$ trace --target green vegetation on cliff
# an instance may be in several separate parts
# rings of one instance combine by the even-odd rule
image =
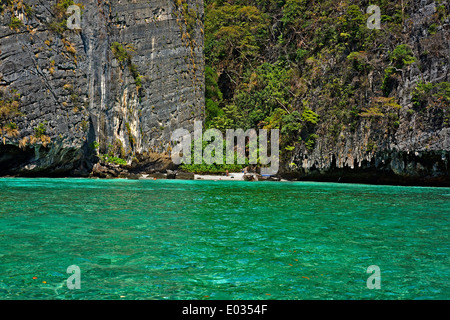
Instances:
[[[423,54],[431,60],[438,50],[446,51],[445,45],[433,37],[447,16],[446,6],[441,4],[430,18],[428,31],[431,38],[419,48],[412,46],[409,35],[413,24],[408,14],[413,3],[409,1],[391,1],[381,0],[371,1],[257,0],[207,0],[205,4],[206,107],[206,126],[223,130],[227,128],[279,128],[281,132],[282,151],[284,160],[288,160],[295,149],[308,153],[314,149],[319,138],[323,134],[331,141],[346,132],[354,132],[365,121],[383,121],[383,128],[392,134],[401,125],[400,102],[408,94],[416,108],[427,106],[440,108],[448,119],[449,108],[448,93],[448,83],[436,84],[421,84],[400,96],[399,92],[406,72],[414,65],[416,69],[424,68]],[[381,29],[371,29],[367,27],[367,21],[371,14],[365,12],[370,5],[378,5],[381,10]],[[367,149],[375,150],[373,145]]]

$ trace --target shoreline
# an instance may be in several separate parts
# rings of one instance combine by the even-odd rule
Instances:
[[[263,177],[259,175],[252,173],[229,173],[229,176],[205,174],[194,174],[194,180],[215,181],[268,181],[285,182],[289,182],[289,180],[278,178],[272,177],[274,176],[268,177]]]
[[[259,179],[246,180],[243,173],[230,173],[229,176],[222,175],[183,173],[182,177],[169,178],[163,174],[157,173],[159,174],[136,174],[131,176],[105,177],[92,176],[88,177],[84,176],[16,176],[7,175],[5,176],[0,176],[0,179],[38,179],[42,178],[55,179],[72,179],[115,180],[128,180],[145,181],[168,180],[193,181],[233,181],[256,182],[308,182],[323,183],[359,185],[376,186],[412,187],[427,188],[450,188],[450,185],[438,185],[419,183],[414,184],[406,183],[384,183],[381,181],[377,183],[372,181],[360,181],[344,180],[336,181],[332,179],[287,179],[272,177],[262,177],[253,173],[248,175],[258,176]]]

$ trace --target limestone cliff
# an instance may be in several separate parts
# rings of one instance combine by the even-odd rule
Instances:
[[[401,70],[393,68],[392,52],[381,52],[373,45],[359,56],[358,64],[371,64],[370,73],[352,71],[349,75],[352,88],[356,94],[347,101],[358,107],[358,117],[349,117],[337,120],[327,118],[320,102],[311,95],[310,104],[326,120],[319,124],[315,130],[317,138],[313,149],[309,150],[303,145],[296,149],[284,167],[283,176],[292,178],[347,182],[450,186],[450,132],[449,77],[450,49],[449,34],[450,18],[441,12],[447,12],[449,8],[447,1],[409,1],[404,9],[406,18],[403,27],[392,41],[399,41],[407,48],[411,48],[411,55],[415,57],[414,62],[408,65],[401,61]],[[322,66],[332,70],[337,62],[332,60],[329,66]],[[388,75],[387,70],[395,70],[395,75]]]
[[[449,80],[450,44],[450,8],[448,0],[409,0],[395,1],[373,0],[236,0],[232,1],[210,0],[205,8],[205,45],[207,94],[206,99],[207,115],[206,122],[219,129],[228,126],[247,129],[254,128],[281,129],[281,176],[289,179],[373,183],[443,185],[450,186],[450,84]]]
[[[281,165],[280,176],[288,179],[450,186],[450,116],[449,43],[450,9],[448,0],[369,1],[365,0],[322,1],[310,0],[249,0],[209,1],[203,27],[203,0],[157,0],[75,1],[2,0],[0,11],[0,175],[33,175],[88,176],[97,162],[128,165],[125,169],[101,170],[101,176],[118,176],[125,170],[130,173],[164,170],[169,166],[170,134],[179,126],[191,130],[194,119],[205,119],[205,125],[222,129],[225,124],[234,128],[280,128],[282,133]],[[75,4],[81,8],[81,30],[67,29],[67,7]],[[368,30],[366,22],[370,15],[366,10],[373,3],[381,8],[381,29]],[[207,72],[206,111],[203,46],[206,54]]]
[[[170,132],[179,127],[190,128],[193,120],[201,117],[204,100],[203,75],[203,2],[199,0],[153,1],[139,0],[81,1],[61,0],[44,1],[32,0],[2,0],[0,18],[0,88],[2,105],[7,109],[16,100],[17,110],[3,113],[0,126],[4,128],[0,145],[0,175],[88,175],[99,158],[106,162],[111,161],[131,162],[137,157],[151,153],[161,154],[170,151]],[[66,13],[67,8],[75,3],[81,10],[81,30],[69,29],[66,22],[72,15]]]

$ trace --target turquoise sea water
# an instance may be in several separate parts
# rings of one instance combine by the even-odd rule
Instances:
[[[168,180],[148,181],[66,179],[0,179],[0,299],[284,299],[450,299],[449,270],[450,188],[432,188],[310,183],[174,181]],[[81,269],[81,290],[68,290],[66,268],[75,264]],[[381,290],[368,290],[366,283],[369,275],[366,271],[371,264],[381,268]]]

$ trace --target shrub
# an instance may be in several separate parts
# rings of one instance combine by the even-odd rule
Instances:
[[[304,110],[301,117],[303,121],[314,125],[318,123],[319,119],[319,115],[317,114],[313,111],[307,106],[305,106]]]
[[[53,7],[54,12],[58,19],[63,19],[69,6],[70,6],[75,4],[73,0],[58,0],[57,4]]]
[[[314,149],[316,142],[316,140],[320,137],[316,134],[310,134],[305,144],[305,147],[310,151]]]
[[[13,15],[11,18],[11,21],[8,26],[12,29],[16,29],[16,30],[23,26],[23,24],[21,20]]]
[[[123,45],[117,42],[113,42],[111,46],[111,49],[116,59],[121,63],[123,63],[129,61],[131,58],[131,56],[127,50],[125,49]]]
[[[90,144],[91,149],[96,150],[100,147],[100,146],[99,142],[95,141]]]
[[[431,35],[434,35],[437,31],[437,26],[438,28],[437,24],[433,23],[433,24],[429,26],[428,31]]]
[[[142,78],[137,69],[137,66],[131,62],[132,57],[131,53],[136,51],[132,45],[128,44],[124,46],[123,44],[116,42],[112,42],[111,49],[116,59],[118,60],[122,67],[127,64],[130,72],[135,81],[135,84],[138,89],[142,87]]]
[[[347,60],[352,63],[353,68],[358,71],[362,71],[366,69],[368,67],[367,58],[367,54],[364,52],[352,52],[347,56]]]
[[[397,78],[399,74],[399,72],[396,68],[392,67],[389,67],[385,69],[385,73],[381,89],[384,95],[387,97],[392,91],[397,82]]]
[[[292,23],[297,19],[302,17],[302,15],[306,10],[306,0],[287,0],[284,6],[283,7],[283,12],[282,10],[283,15],[281,19],[282,22],[286,24]]]
[[[105,155],[100,155],[100,160],[105,163],[116,164],[116,165],[125,166],[127,165],[127,161],[121,158],[113,156]]]
[[[70,5],[75,5],[75,4],[73,0],[58,0],[58,2],[53,6],[53,10],[55,18],[54,20],[50,22],[49,27],[50,29],[59,34],[63,34],[67,30],[67,25],[66,12]],[[76,4],[81,7],[81,9],[85,7],[81,4]]]
[[[448,108],[450,104],[450,83],[446,82],[435,83],[427,83],[419,82],[415,88],[412,94],[412,99],[413,105],[416,109],[419,108],[439,106],[444,108]]]
[[[402,44],[397,46],[391,54],[390,57],[391,60],[394,64],[396,68],[401,69],[405,66],[414,63],[416,60],[411,49],[408,45],[404,44]]]

